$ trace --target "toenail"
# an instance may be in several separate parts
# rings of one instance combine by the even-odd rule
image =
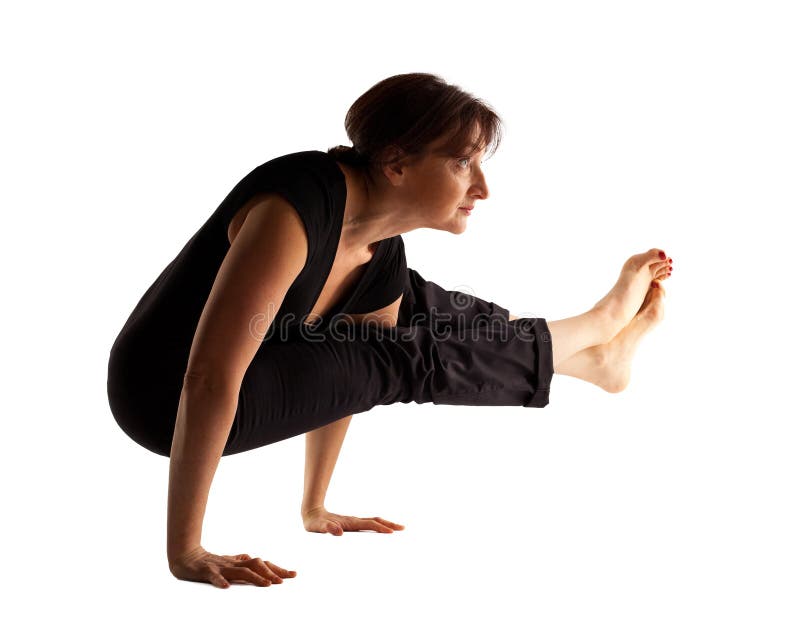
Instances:
[[[668,260],[671,264],[672,262],[672,258],[669,258]]]
[[[659,252],[659,256],[662,260],[665,259],[666,259],[666,254],[662,251]]]

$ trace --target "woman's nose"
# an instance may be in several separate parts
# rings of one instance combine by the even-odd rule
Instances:
[[[485,179],[482,174],[481,174],[475,184],[475,188],[480,194],[480,199],[487,199],[489,196],[489,189]]]

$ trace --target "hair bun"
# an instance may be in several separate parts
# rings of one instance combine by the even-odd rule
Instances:
[[[368,156],[358,150],[354,145],[350,147],[346,147],[344,154],[349,162],[356,165],[362,165],[367,164],[369,160]]]

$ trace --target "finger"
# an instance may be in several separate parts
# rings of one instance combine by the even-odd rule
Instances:
[[[296,571],[291,570],[291,571],[276,565],[272,562],[266,561],[266,565],[281,576],[284,577],[293,577],[297,575]]]
[[[384,525],[374,519],[362,519],[362,529],[373,530],[383,533],[392,533],[393,529],[390,527]]]
[[[247,554],[239,554],[237,555],[225,555],[221,556],[236,561],[248,560],[252,558]]]
[[[211,570],[209,574],[209,579],[210,583],[216,587],[223,588],[228,588],[230,585],[228,581],[218,572]]]
[[[226,578],[231,581],[238,580],[249,582],[259,586],[267,586],[271,585],[271,581],[263,577],[249,568],[248,567],[234,566],[229,566],[220,568],[220,573]]]
[[[393,523],[384,520],[379,517],[374,517],[370,519],[380,525],[381,529],[386,530],[393,533]]]
[[[331,533],[334,535],[341,535],[343,527],[337,522],[329,520],[320,520],[315,522],[307,528],[307,530],[319,533]]]
[[[375,521],[376,520],[381,523],[394,528],[399,529],[404,529],[404,525],[397,523],[392,522],[387,520],[380,517],[375,517]]]
[[[277,584],[282,583],[281,577],[274,573],[261,558],[256,558],[251,561],[250,567],[259,574]]]

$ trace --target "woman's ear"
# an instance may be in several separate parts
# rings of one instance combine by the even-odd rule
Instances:
[[[394,145],[391,145],[383,150],[381,156],[382,166],[381,171],[393,185],[398,184],[405,168],[412,164],[412,158],[408,155],[400,148]]]

